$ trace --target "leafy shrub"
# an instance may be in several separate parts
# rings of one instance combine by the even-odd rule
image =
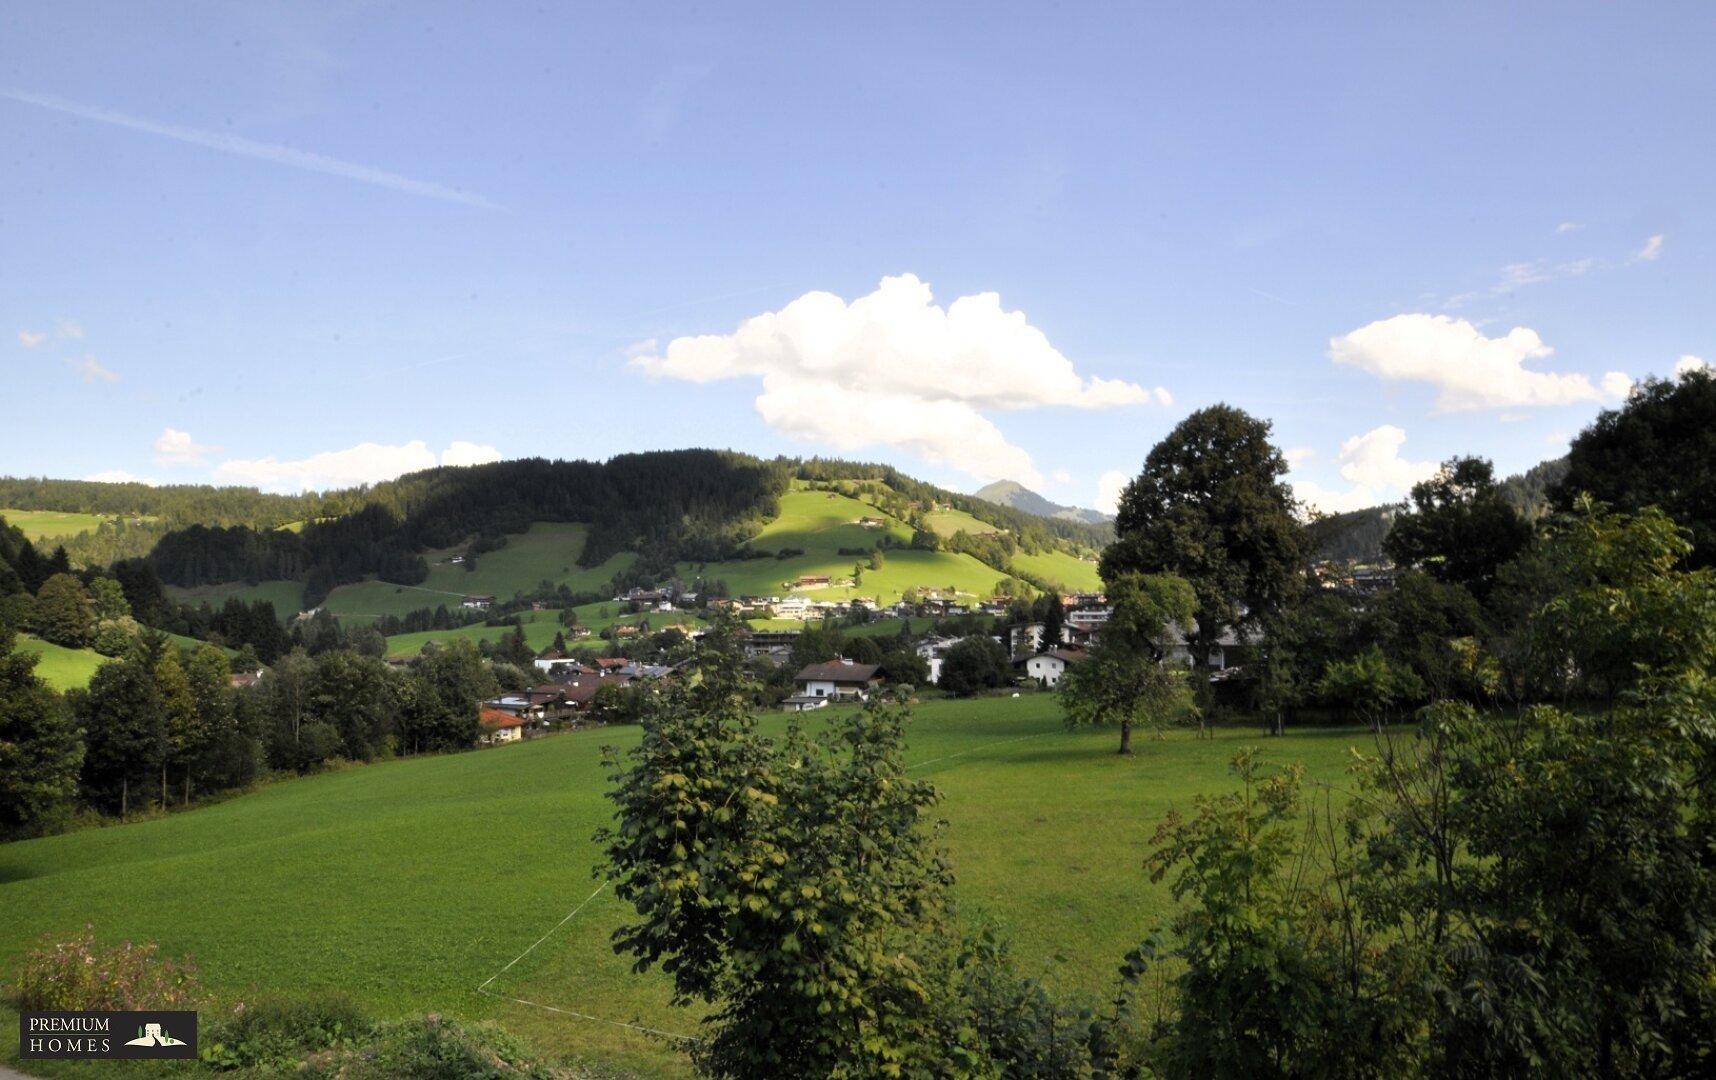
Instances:
[[[106,949],[97,944],[92,926],[81,934],[61,943],[47,939],[25,956],[17,981],[20,1008],[53,1011],[94,1010],[182,1009],[190,1006],[200,997],[195,968],[189,959],[177,960],[159,957],[156,943],[135,944],[127,940]]]
[[[230,1013],[213,1021],[204,1037],[203,1061],[218,1069],[291,1070],[311,1055],[364,1042],[373,1034],[374,1025],[348,997],[340,994],[327,994],[306,999],[266,998],[253,1003],[239,1003]]]
[[[467,1024],[433,1015],[376,1027],[372,1041],[312,1058],[297,1074],[310,1080],[336,1077],[340,1080],[393,1080],[400,1077],[423,1077],[438,1080],[554,1080],[575,1075],[532,1059],[524,1044],[493,1023]]]

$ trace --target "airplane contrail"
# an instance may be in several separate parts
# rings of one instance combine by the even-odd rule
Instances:
[[[81,118],[163,137],[223,152],[350,179],[415,195],[486,209],[499,209],[499,205],[486,198],[432,182],[417,180],[384,170],[278,144],[262,142],[234,135],[178,126],[137,117],[100,107],[81,104],[53,96],[8,89],[0,91],[0,97]]]

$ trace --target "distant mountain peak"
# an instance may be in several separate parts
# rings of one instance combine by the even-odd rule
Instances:
[[[1066,506],[1054,503],[1016,481],[1001,480],[988,484],[974,493],[975,497],[1040,517],[1064,519],[1092,524],[1103,524],[1113,521],[1112,517],[1095,510]]]

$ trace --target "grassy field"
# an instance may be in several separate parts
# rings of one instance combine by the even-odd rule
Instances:
[[[660,973],[633,974],[607,943],[629,911],[591,874],[599,853],[590,836],[609,816],[600,746],[633,744],[635,728],[565,734],[496,750],[379,764],[282,783],[234,800],[149,821],[0,846],[0,978],[9,978],[22,951],[43,935],[67,936],[90,922],[104,939],[154,939],[170,954],[194,954],[206,987],[222,1003],[272,990],[297,994],[340,988],[383,1017],[432,1010],[465,1017],[493,1017],[545,1050],[603,1060],[648,1075],[683,1075],[688,1069],[672,1040],[636,1033],[617,1022],[688,1033],[696,1017],[670,1007]],[[1303,761],[1313,779],[1339,780],[1349,746],[1370,744],[1362,731],[1318,731],[1265,740],[1254,731],[1223,731],[1207,742],[1182,734],[1144,743],[1134,759],[1115,757],[1113,732],[1068,733],[1051,696],[1029,696],[921,705],[910,732],[909,761],[943,791],[948,843],[965,916],[991,918],[1014,942],[1024,967],[1060,988],[1105,995],[1121,956],[1169,911],[1165,888],[1150,883],[1141,866],[1155,823],[1196,794],[1230,790],[1226,761],[1242,745],[1259,745],[1270,761]],[[0,1005],[0,1030],[12,1023],[9,1005]]]
[[[55,689],[62,691],[86,686],[98,667],[109,659],[89,648],[74,649],[51,643],[27,634],[17,636],[17,645],[22,651],[34,653],[42,657],[36,668],[36,674]],[[198,648],[207,643],[178,634],[166,634],[167,639],[182,648]],[[229,657],[234,654],[234,650],[222,648]]]
[[[537,522],[524,534],[509,536],[506,547],[481,555],[473,572],[448,561],[455,551],[427,552],[430,576],[418,586],[401,586],[373,580],[339,587],[324,600],[324,608],[342,619],[404,614],[421,608],[456,607],[464,595],[482,594],[504,599],[534,589],[543,579],[579,592],[598,590],[636,557],[629,553],[615,555],[596,567],[586,568],[576,565],[588,532],[586,525]]]
[[[72,649],[28,635],[19,635],[15,642],[21,651],[41,656],[34,672],[50,686],[61,691],[86,686],[98,667],[106,658],[90,649]]]
[[[670,625],[693,626],[701,624],[703,620],[687,612],[653,612],[646,615],[618,615],[618,605],[596,603],[576,607],[580,624],[591,629],[592,637],[569,640],[571,649],[601,649],[609,643],[596,636],[606,627],[622,622],[635,624],[647,619],[652,629],[658,630]],[[494,641],[508,631],[506,626],[488,626],[481,623],[456,629],[399,634],[387,638],[387,656],[409,656],[417,654],[430,640],[444,642],[457,637],[476,641]],[[562,629],[559,609],[521,612],[519,617],[524,626],[526,641],[532,649],[539,651],[551,645],[556,633]],[[610,611],[606,617],[600,613],[605,607]]]
[[[925,515],[924,519],[925,525],[939,536],[948,537],[962,531],[972,535],[986,534],[1000,531],[996,527],[977,518],[965,511],[949,507],[941,507]]]
[[[264,599],[273,605],[276,613],[282,620],[290,619],[302,609],[304,584],[296,581],[276,580],[251,585],[240,582],[186,588],[169,585],[167,591],[174,599],[194,605],[205,603],[218,610],[229,598],[236,598],[246,603]]]
[[[1095,592],[1103,589],[1095,561],[1081,559],[1067,552],[1055,550],[1036,554],[1020,553],[1014,556],[1013,564],[1018,571],[1059,586],[1065,592]]]
[[[84,532],[94,531],[106,518],[100,515],[74,512],[10,509],[0,508],[0,515],[7,523],[20,529],[32,543],[71,537]]]

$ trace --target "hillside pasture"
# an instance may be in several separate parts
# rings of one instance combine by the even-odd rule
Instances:
[[[1085,560],[1062,550],[1050,550],[1034,554],[1018,553],[1013,558],[1013,566],[1020,572],[1058,586],[1062,592],[1099,592],[1103,587],[1095,560]]]
[[[235,598],[247,604],[261,599],[272,604],[277,616],[288,621],[302,609],[304,586],[302,582],[287,580],[273,580],[252,584],[238,582],[190,587],[169,586],[166,591],[174,599],[194,606],[206,603],[212,608],[219,610],[228,599]]]
[[[955,591],[969,598],[986,598],[1007,575],[966,554],[894,548],[884,553],[884,568],[878,572],[870,570],[864,557],[810,554],[783,559],[761,559],[702,564],[680,564],[679,573],[688,579],[702,577],[724,581],[732,595],[782,596],[792,592],[815,599],[839,600],[870,596],[884,605],[897,601],[907,589]],[[802,575],[827,575],[833,582],[851,578],[854,562],[865,565],[859,585],[798,589],[790,585]]]
[[[382,1017],[432,1011],[470,1018],[496,1018],[540,1047],[654,1075],[684,1075],[688,1068],[674,1041],[618,1025],[691,1033],[696,1014],[671,1007],[660,972],[637,974],[609,948],[610,935],[630,914],[593,873],[600,855],[591,834],[610,819],[601,746],[635,744],[636,728],[569,733],[488,751],[389,762],[286,782],[223,803],[137,823],[0,846],[0,973],[14,972],[21,952],[44,935],[65,938],[91,923],[103,939],[157,940],[169,955],[193,954],[216,1005],[272,992],[296,995],[339,989]],[[1239,746],[1258,745],[1269,762],[1303,761],[1312,780],[1341,781],[1349,747],[1371,745],[1360,731],[1307,731],[1267,740],[1254,731],[1220,730],[1207,742],[1181,733],[1142,742],[1135,758],[1118,758],[1112,731],[1068,733],[1052,695],[925,703],[910,726],[908,760],[946,796],[933,815],[948,819],[947,840],[964,917],[991,919],[1013,942],[1022,967],[1059,989],[1106,996],[1121,957],[1169,912],[1169,899],[1141,868],[1152,830],[1169,808],[1232,787],[1225,763]],[[764,728],[779,732],[786,720],[771,713]],[[0,1006],[0,1026],[12,1022],[8,1004]]]
[[[505,547],[479,555],[474,570],[449,561],[463,549],[442,549],[424,554],[431,568],[426,581],[409,587],[373,580],[341,586],[330,593],[322,606],[338,618],[356,620],[408,613],[415,610],[443,606],[456,609],[465,595],[488,595],[504,600],[535,589],[545,579],[555,586],[565,585],[575,592],[599,591],[636,557],[630,552],[616,554],[594,568],[578,566],[589,528],[583,524],[536,522],[523,534],[508,536]]]
[[[749,543],[755,548],[777,551],[783,548],[798,548],[810,553],[834,553],[841,549],[872,548],[885,536],[900,544],[908,543],[912,533],[908,526],[867,503],[841,494],[796,486],[781,496],[779,516],[762,528]],[[883,520],[883,526],[869,527],[857,523],[865,517]]]
[[[21,530],[26,538],[34,544],[73,537],[81,533],[94,531],[108,518],[96,514],[42,510],[32,510],[0,508],[0,518]]]
[[[590,637],[567,640],[571,650],[605,648],[609,643],[597,636],[604,628],[622,623],[638,624],[646,620],[654,631],[673,625],[691,627],[703,624],[703,620],[694,614],[686,612],[653,612],[627,615],[619,613],[620,605],[610,602],[581,605],[573,609],[578,614],[579,624],[593,631]],[[509,630],[508,626],[494,626],[479,623],[450,630],[437,630],[393,635],[386,639],[388,656],[411,656],[421,652],[424,645],[432,641],[443,643],[460,638],[475,641],[496,641]],[[560,621],[560,608],[518,613],[529,647],[539,652],[552,644],[556,633],[565,629]],[[605,607],[610,613],[605,616],[600,613]]]
[[[941,537],[950,537],[962,531],[972,535],[981,535],[1003,531],[991,524],[983,521],[963,510],[945,506],[938,507],[924,516],[924,522],[927,528]]]
[[[107,658],[88,648],[75,649],[66,647],[26,634],[17,636],[16,645],[20,651],[37,655],[39,659],[35,669],[36,675],[53,688],[60,691],[85,687],[97,669]]]

